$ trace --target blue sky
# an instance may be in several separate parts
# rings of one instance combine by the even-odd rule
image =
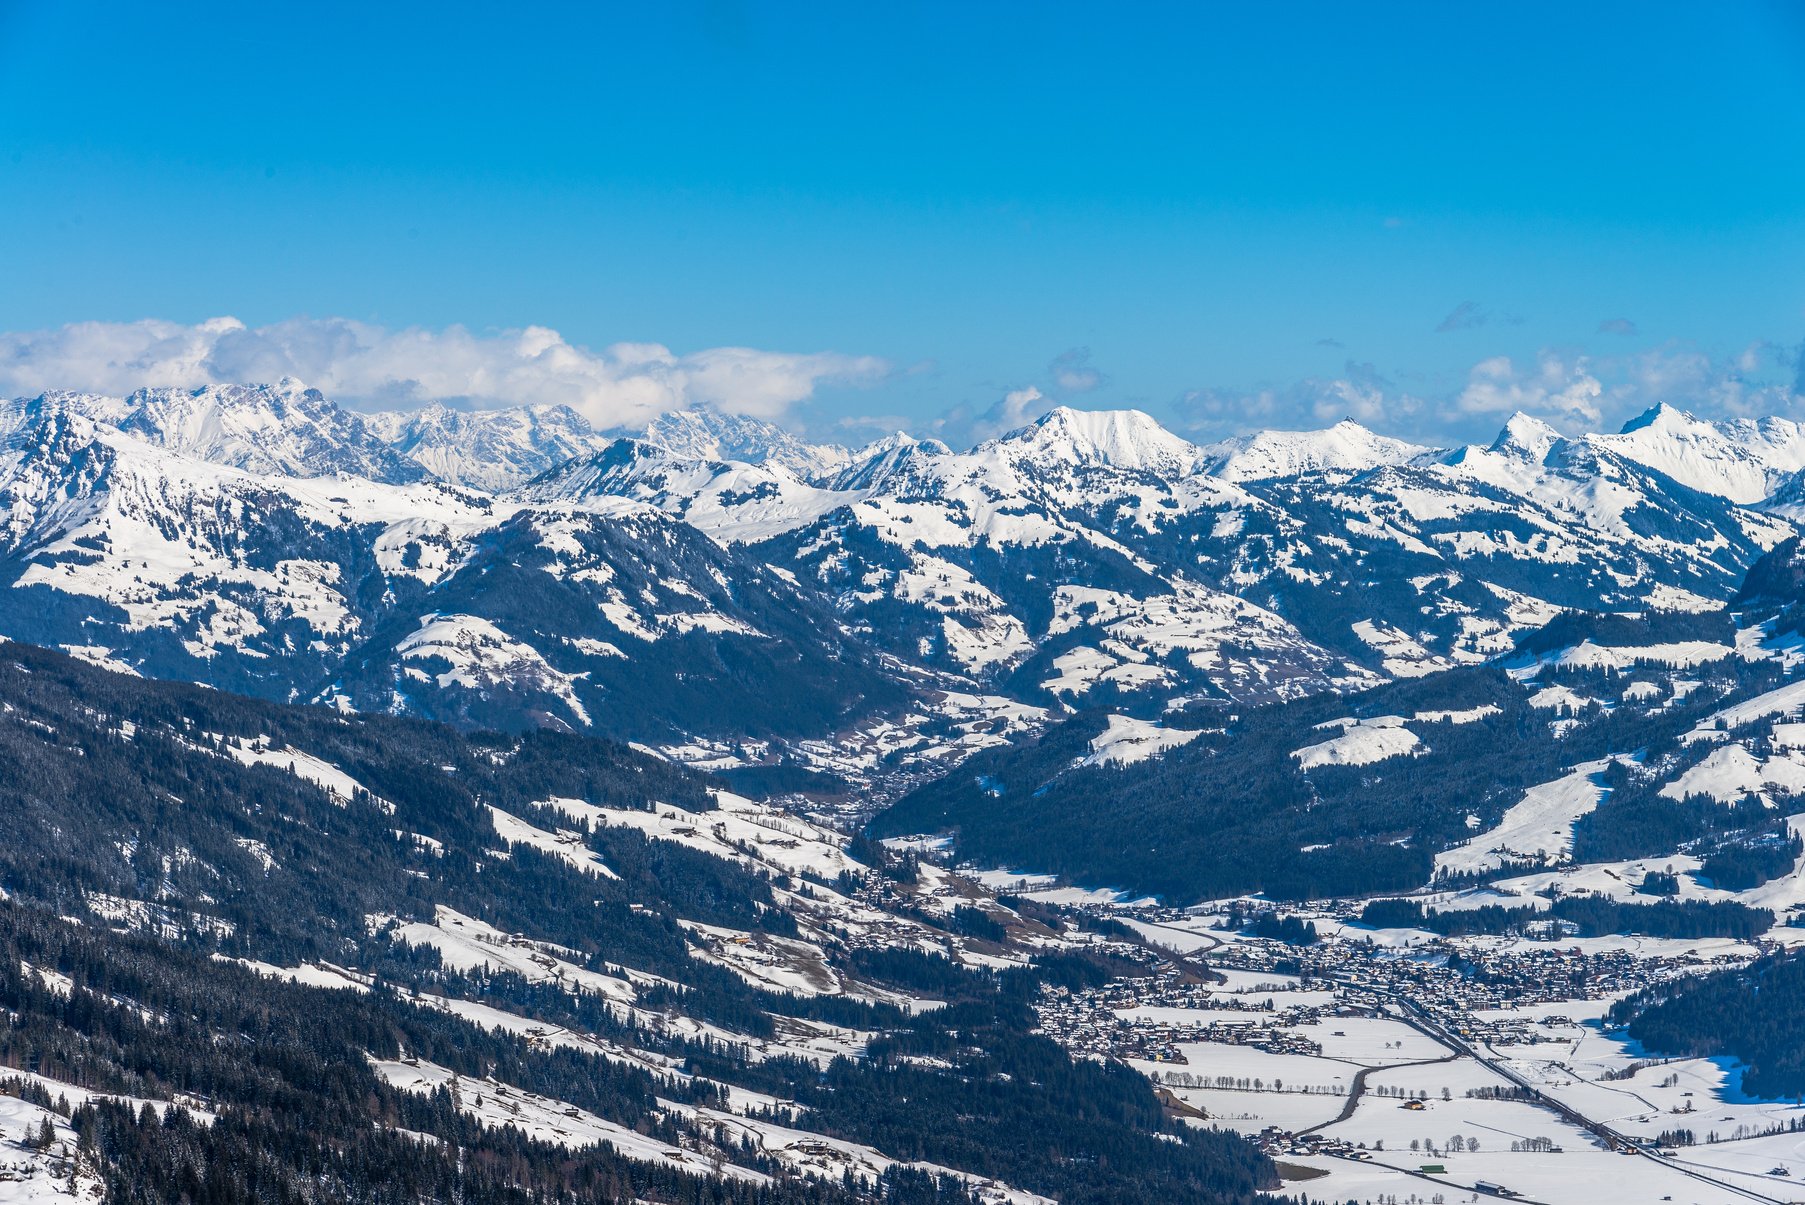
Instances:
[[[554,400],[563,389],[597,419],[630,419],[657,400],[705,400],[826,430],[864,420],[971,438],[1049,402],[1139,406],[1198,436],[1259,425],[1310,426],[1350,413],[1385,431],[1445,440],[1488,435],[1517,404],[1573,426],[1610,426],[1659,397],[1708,413],[1799,412],[1805,275],[1805,6],[1772,4],[1022,5],[802,6],[719,3],[627,6],[120,5],[0,0],[0,389],[162,383],[288,366],[363,405],[423,398]]]

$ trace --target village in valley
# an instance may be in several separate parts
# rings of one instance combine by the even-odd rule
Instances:
[[[1244,900],[1189,910],[1093,901],[1079,906],[1094,920],[1123,926],[1139,940],[1113,940],[1107,949],[1141,971],[1086,990],[1048,988],[1037,1006],[1042,1030],[1080,1057],[1120,1060],[1148,1075],[1168,1110],[1196,1125],[1228,1127],[1256,1139],[1281,1168],[1286,1190],[1311,1200],[1422,1203],[1504,1199],[1586,1205],[1606,1183],[1638,1200],[1711,1203],[1805,1201],[1805,1110],[1795,1103],[1744,1099],[1725,1060],[1658,1058],[1643,1052],[1606,1018],[1611,1002],[1667,979],[1745,963],[1769,945],[1719,939],[1444,937],[1361,926],[1358,901],[1290,911],[1312,925],[1316,940],[1306,946],[1249,934],[1270,903]]]

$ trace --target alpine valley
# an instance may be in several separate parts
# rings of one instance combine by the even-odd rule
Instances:
[[[1516,414],[1491,443],[1433,449],[1341,424],[1197,445],[1139,412],[1061,409],[965,451],[899,433],[860,448],[813,444],[764,421],[694,407],[630,432],[598,432],[565,407],[362,414],[291,380],[107,396],[54,392],[4,403],[0,430],[0,1201],[712,1202],[716,1205],[1468,1200],[1473,1193],[1582,1205],[1602,1176],[1637,1200],[1783,1201],[1805,1143],[1805,543],[1805,427],[1782,419],[1711,422],[1659,405],[1614,434],[1569,435]]]

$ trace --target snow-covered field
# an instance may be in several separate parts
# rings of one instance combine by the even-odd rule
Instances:
[[[1151,758],[1169,749],[1181,746],[1197,738],[1201,732],[1169,729],[1153,723],[1121,715],[1110,715],[1104,732],[1091,740],[1089,755],[1079,761],[1079,765],[1130,764]]]
[[[1600,760],[1583,764],[1559,779],[1530,788],[1521,800],[1507,810],[1497,826],[1435,856],[1436,874],[1482,871],[1513,862],[1543,858],[1560,861],[1571,852],[1573,823],[1599,805],[1607,790],[1598,776],[1608,763]]]
[[[1321,1201],[1482,1202],[1481,1182],[1505,1186],[1525,1200],[1555,1205],[1611,1205],[1669,1200],[1708,1203],[1797,1200],[1793,1172],[1805,1179],[1805,1133],[1759,1133],[1805,1123],[1805,1105],[1745,1098],[1735,1067],[1717,1059],[1656,1060],[1601,1022],[1612,998],[1576,999],[1470,1012],[1471,1023],[1485,1033],[1472,1052],[1413,1020],[1404,1002],[1272,971],[1221,966],[1267,944],[1219,926],[1225,903],[1188,913],[1123,914],[1121,918],[1157,946],[1208,959],[1224,981],[1187,987],[1192,1004],[1134,1004],[1115,1011],[1123,1023],[1177,1035],[1171,1054],[1129,1063],[1201,1114],[1190,1124],[1225,1127],[1252,1137],[1276,1130],[1318,1136],[1326,1151],[1287,1138],[1269,1150],[1291,1176],[1285,1188]],[[1693,958],[1700,969],[1756,953],[1747,943],[1611,937],[1563,941],[1560,947],[1592,954],[1620,951],[1647,958]],[[1377,941],[1373,956],[1433,960],[1447,945],[1431,935],[1367,930],[1336,921],[1333,911],[1306,910],[1329,943]],[[1697,1145],[1623,1153],[1545,1105],[1521,1098],[1513,1075],[1633,1142],[1685,1127],[1698,1135]],[[1454,943],[1476,955],[1547,959],[1549,944],[1479,936]],[[1292,1043],[1281,1052],[1225,1041],[1186,1041],[1186,1027],[1227,1027]],[[1547,800],[1541,816],[1558,820],[1580,802],[1602,762],[1529,793],[1564,787],[1570,796],[1563,805]]]
[[[1405,726],[1405,718],[1400,716],[1384,716],[1368,719],[1346,719],[1318,726],[1326,730],[1340,728],[1338,735],[1293,751],[1291,755],[1304,770],[1327,765],[1363,765],[1410,753],[1421,744],[1417,735]]]

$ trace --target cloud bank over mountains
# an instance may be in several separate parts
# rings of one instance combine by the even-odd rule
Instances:
[[[1262,427],[1307,428],[1349,418],[1374,428],[1422,440],[1452,442],[1478,434],[1501,417],[1522,410],[1569,432],[1612,428],[1660,401],[1711,418],[1798,417],[1805,412],[1805,357],[1798,348],[1758,340],[1731,356],[1714,357],[1688,345],[1669,344],[1626,355],[1594,356],[1547,348],[1532,356],[1491,355],[1475,362],[1460,381],[1438,385],[1395,379],[1368,363],[1348,360],[1341,374],[1243,390],[1206,388],[1188,392],[1175,402],[1181,424],[1197,434],[1230,434]]]
[[[297,378],[337,401],[365,409],[412,409],[433,401],[468,407],[568,404],[601,430],[639,427],[657,415],[692,405],[826,429],[877,429],[871,420],[827,414],[822,389],[890,386],[913,375],[881,357],[837,352],[789,353],[742,347],[718,347],[680,354],[661,344],[621,342],[593,351],[544,326],[479,332],[463,327],[395,329],[345,318],[296,318],[258,327],[225,316],[191,324],[156,319],[82,323],[0,335],[0,396],[25,396],[63,388],[121,396],[144,386],[185,388]],[[978,395],[948,398],[935,413],[891,414],[878,426],[903,426],[962,447],[1021,426],[1055,403],[1108,408],[1126,404],[1166,413],[1193,436],[1212,438],[1258,430],[1319,428],[1345,418],[1406,439],[1447,444],[1485,435],[1501,417],[1522,410],[1569,432],[1609,428],[1661,401],[1705,417],[1798,416],[1805,411],[1805,358],[1798,347],[1758,340],[1725,357],[1676,342],[1597,355],[1552,347],[1532,354],[1484,355],[1451,379],[1432,380],[1350,357],[1339,372],[1249,388],[1199,387],[1165,399],[1126,392],[1093,362],[1090,348],[1077,346],[1052,357],[1039,378],[979,387]],[[1620,337],[1636,330],[1629,318],[1604,320],[1599,330]]]
[[[476,407],[525,404],[568,404],[599,428],[636,425],[670,410],[703,403],[731,413],[773,418],[826,384],[869,385],[887,376],[891,366],[881,358],[825,352],[798,354],[728,346],[679,355],[656,343],[618,343],[596,352],[567,341],[556,331],[542,326],[480,334],[461,327],[392,329],[353,320],[298,318],[254,328],[230,316],[189,324],[150,319],[124,323],[82,322],[44,330],[0,334],[0,394],[17,397],[62,388],[120,395],[145,386],[191,388],[215,384],[299,378],[337,400],[370,408],[408,408],[439,400]]]

